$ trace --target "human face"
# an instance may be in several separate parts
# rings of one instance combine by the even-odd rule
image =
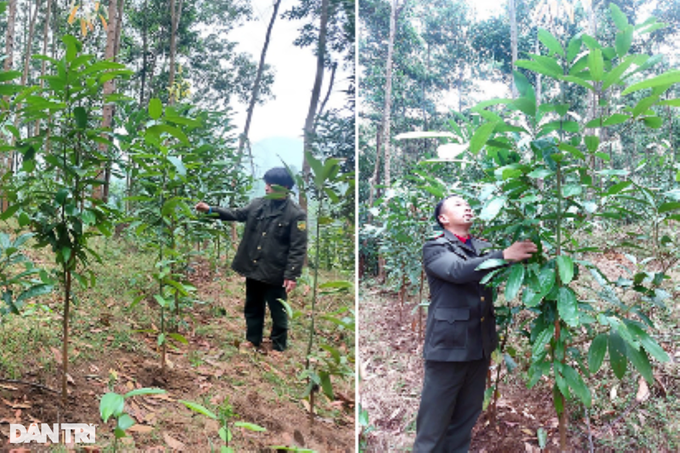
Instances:
[[[445,226],[464,226],[469,227],[472,223],[474,217],[469,204],[462,197],[451,197],[445,201],[439,216],[440,222]]]
[[[272,193],[273,191],[272,185],[268,183],[266,183],[265,188],[265,193],[268,194]]]

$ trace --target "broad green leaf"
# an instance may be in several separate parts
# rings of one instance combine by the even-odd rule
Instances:
[[[658,209],[659,214],[675,210],[680,209],[680,202],[668,202],[661,204]]]
[[[556,261],[561,281],[564,285],[568,285],[572,280],[574,273],[574,265],[573,261],[571,257],[566,255],[561,255],[556,258]]]
[[[180,158],[175,156],[169,156],[168,159],[174,166],[177,172],[182,176],[186,176],[187,172],[186,168]]]
[[[124,396],[114,393],[106,393],[102,398],[100,402],[100,413],[102,420],[106,423],[111,416],[118,417],[123,413],[124,407]]]
[[[578,315],[578,303],[574,291],[567,287],[560,287],[558,291],[557,304],[558,311],[560,316],[569,326],[573,327],[577,326],[579,322]]]
[[[22,206],[18,205],[14,205],[9,207],[1,214],[0,215],[0,220],[6,220],[13,216],[20,208]]]
[[[609,126],[623,123],[631,118],[629,115],[621,114],[614,114],[608,118],[604,121],[603,126]]]
[[[654,117],[647,117],[643,118],[643,122],[644,122],[646,126],[656,129],[660,128],[663,124],[663,120],[662,118],[657,116],[652,116]]]
[[[576,57],[579,53],[582,46],[582,40],[580,36],[576,35],[570,40],[568,45],[567,52],[567,61],[572,62]]]
[[[330,281],[332,282],[327,282],[319,285],[319,288],[325,289],[326,288],[351,288],[353,287],[353,283],[348,281]]]
[[[538,428],[537,433],[539,448],[543,449],[547,446],[547,442],[548,438],[546,430],[543,428]]]
[[[619,57],[622,57],[627,54],[632,44],[634,27],[632,25],[627,27],[625,29],[617,32],[615,39],[615,45],[616,51]]]
[[[518,110],[522,112],[528,116],[533,118],[536,114],[536,104],[535,100],[527,97],[520,97],[508,106],[512,109]]]
[[[668,100],[661,101],[657,104],[659,105],[675,107],[680,107],[680,99],[670,99]]]
[[[607,194],[609,195],[613,195],[619,193],[623,190],[631,185],[632,185],[632,181],[623,181],[614,185],[608,189]]]
[[[319,377],[321,382],[321,386],[325,394],[330,400],[334,399],[333,387],[330,379],[330,375],[324,371],[319,371]]]
[[[475,268],[476,271],[484,270],[499,267],[508,264],[507,260],[501,259],[497,259],[493,258],[495,259],[488,259],[484,261]]]
[[[668,362],[670,359],[668,355],[664,349],[652,338],[648,334],[641,336],[640,341],[642,345],[653,357],[662,362]]]
[[[626,344],[626,349],[627,355],[633,365],[640,373],[651,386],[654,381],[653,373],[652,368],[646,353],[645,350],[638,350],[629,344]]]
[[[238,427],[244,428],[248,430],[258,432],[263,432],[267,429],[263,427],[255,424],[243,422],[235,422],[233,426]]]
[[[224,427],[220,427],[219,431],[218,429],[218,434],[223,442],[229,442],[228,438],[227,429]]]
[[[166,307],[168,303],[160,294],[154,294],[154,297],[161,307]]]
[[[76,122],[77,127],[81,129],[86,129],[88,124],[88,117],[87,110],[82,107],[75,107],[73,112]]]
[[[622,379],[625,374],[627,366],[626,350],[626,346],[625,342],[619,334],[615,332],[611,332],[608,340],[608,344],[610,363],[617,378]]]
[[[520,263],[511,266],[510,274],[508,280],[506,284],[505,293],[505,297],[506,301],[510,301],[514,299],[519,291],[521,287],[524,280],[525,270],[524,266]]]
[[[550,292],[553,287],[555,283],[555,271],[552,269],[546,266],[541,271],[539,275],[539,279],[540,293],[546,295]]]
[[[480,220],[489,221],[493,220],[499,213],[505,204],[506,198],[502,196],[492,198],[484,207],[481,212],[479,216]]]
[[[658,76],[636,83],[625,89],[622,93],[622,95],[626,95],[643,89],[650,88],[672,84],[680,82],[680,70],[672,70],[674,71],[669,71]]]
[[[134,425],[135,421],[127,414],[123,414],[118,418],[117,422],[117,426],[120,430],[124,431],[128,429]]]
[[[554,172],[550,170],[542,168],[538,168],[527,174],[529,178],[543,179],[554,174]]]
[[[636,105],[633,108],[632,112],[634,117],[641,116],[639,115],[643,114],[648,111],[650,107],[651,107],[658,101],[659,97],[658,95],[654,95],[640,99]]]
[[[12,80],[21,76],[23,74],[19,71],[5,71],[7,72],[0,71],[0,82],[4,82],[7,81]]]
[[[594,153],[598,149],[600,142],[600,140],[598,136],[589,135],[584,137],[584,141],[588,150],[590,153]]]
[[[523,68],[551,77],[556,78],[562,75],[562,71],[555,68],[551,66],[549,67],[537,61],[527,60],[517,60],[515,64],[519,67]]]
[[[532,357],[538,357],[545,353],[545,347],[550,341],[554,333],[555,326],[551,324],[538,334],[536,338],[532,347]]]
[[[550,53],[555,53],[561,56],[564,56],[564,51],[560,43],[551,33],[541,27],[538,32],[538,38],[550,51]]]
[[[159,388],[140,388],[131,391],[125,394],[124,397],[126,399],[131,397],[140,395],[144,395],[163,394],[167,391]]]
[[[604,73],[604,63],[601,49],[591,49],[588,58],[588,65],[590,69],[590,73],[591,77],[594,81],[598,81],[602,80]]]
[[[559,78],[565,81],[577,84],[586,88],[592,91],[594,91],[594,89],[593,85],[584,79],[580,77],[571,75],[560,76]]]
[[[606,334],[598,334],[593,340],[590,346],[588,353],[588,361],[589,369],[592,374],[596,373],[600,368],[604,359],[605,354],[607,349],[607,338],[608,338]]]
[[[489,122],[484,124],[477,129],[472,137],[470,141],[470,152],[473,154],[477,154],[481,150],[488,140],[492,133],[497,123],[493,122]]]
[[[400,133],[393,138],[396,140],[413,139],[436,138],[451,138],[455,139],[459,137],[451,132],[441,131],[409,131],[411,132]]]
[[[622,77],[625,72],[636,60],[636,55],[630,55],[624,59],[621,63],[611,70],[604,75],[602,89],[605,90],[615,83],[619,83]]]
[[[563,374],[566,381],[569,386],[580,400],[584,403],[586,407],[591,407],[591,394],[589,388],[587,387],[579,373],[573,368],[565,364],[562,369]]]
[[[16,305],[23,303],[23,301],[37,297],[43,295],[51,293],[53,289],[53,285],[49,284],[37,284],[24,291],[16,297],[15,303]]]
[[[612,2],[609,5],[611,16],[616,26],[619,30],[623,30],[629,27],[629,23],[626,16],[616,4]]]
[[[514,83],[517,89],[521,96],[527,98],[531,99],[535,101],[535,93],[533,87],[526,76],[520,72],[515,70],[513,73],[513,77]]]
[[[182,335],[178,333],[169,333],[167,336],[183,344],[187,344],[189,343],[187,339]]]
[[[188,408],[196,412],[216,420],[218,417],[212,412],[206,408],[199,404],[192,402],[184,400],[178,400],[178,402],[182,403]]]

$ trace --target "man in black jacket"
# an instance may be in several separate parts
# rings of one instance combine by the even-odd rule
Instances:
[[[418,453],[431,452],[467,452],[471,441],[471,431],[482,409],[487,371],[489,366],[491,354],[498,344],[491,289],[479,283],[488,271],[474,270],[485,260],[495,258],[515,262],[529,258],[538,248],[530,241],[517,242],[503,251],[488,251],[490,244],[469,235],[473,215],[468,203],[459,196],[451,196],[439,202],[435,209],[435,218],[444,231],[442,235],[425,243],[423,250],[423,260],[431,295],[424,346],[425,374],[420,406],[417,418],[417,434],[413,450]]]
[[[230,209],[210,206],[202,201],[195,206],[198,211],[213,215],[224,221],[234,221],[245,222],[244,234],[232,264],[232,269],[246,277],[246,298],[244,311],[247,329],[245,346],[259,349],[262,342],[266,305],[269,305],[273,323],[271,333],[272,349],[280,353],[287,348],[288,317],[283,305],[279,300],[287,300],[287,293],[296,288],[296,280],[300,276],[306,253],[307,237],[305,212],[288,196],[288,192],[294,185],[294,181],[285,168],[277,167],[265,172],[264,179],[266,184],[265,191],[268,197],[257,198],[244,208]],[[284,187],[286,191],[276,190],[277,186]]]

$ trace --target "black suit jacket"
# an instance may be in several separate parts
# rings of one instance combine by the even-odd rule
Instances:
[[[460,362],[489,358],[498,345],[498,341],[491,289],[478,283],[490,270],[476,271],[475,268],[484,261],[491,258],[502,258],[502,251],[484,252],[491,244],[473,237],[469,246],[446,230],[442,236],[427,241],[423,248],[423,261],[430,289],[431,299],[428,315],[424,349],[424,359],[433,361]]]

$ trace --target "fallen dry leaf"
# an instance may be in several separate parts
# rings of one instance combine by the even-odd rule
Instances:
[[[648,399],[650,395],[650,392],[647,383],[643,377],[639,377],[639,385],[638,390],[636,396],[636,401],[641,402],[642,402]]]
[[[520,430],[526,434],[533,437],[535,435],[533,431],[529,429],[524,428]]]
[[[525,442],[525,453],[540,453],[541,449],[539,447],[535,446],[532,445],[527,442]]]
[[[181,442],[175,439],[168,434],[167,433],[163,433],[163,437],[165,441],[171,449],[182,451],[185,449],[185,445]]]
[[[62,354],[60,350],[54,347],[50,347],[50,349],[52,352],[56,362],[58,363],[62,363],[63,359],[63,358]]]
[[[3,402],[7,405],[13,409],[29,409],[33,406],[27,403],[13,403],[3,398]]]
[[[135,424],[127,430],[131,432],[143,433],[147,434],[152,432],[153,431],[153,427],[151,426]]]
[[[67,373],[66,375],[67,381],[70,385],[71,384],[75,386],[75,382],[71,375]]]
[[[13,391],[19,390],[17,389],[19,388],[8,385],[0,384],[0,388],[8,390],[15,390]]]

